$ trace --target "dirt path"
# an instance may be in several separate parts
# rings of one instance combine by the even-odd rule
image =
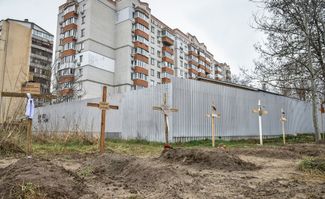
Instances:
[[[52,191],[56,188],[55,183],[62,183],[60,178],[64,179],[65,190],[69,190],[69,184],[74,184],[73,190],[78,190],[78,196],[85,198],[92,196],[100,198],[276,198],[325,198],[325,177],[311,176],[297,170],[297,165],[302,155],[302,151],[296,148],[284,149],[265,149],[239,149],[227,151],[199,149],[192,150],[180,149],[173,151],[158,158],[143,158],[112,153],[101,155],[96,154],[55,156],[50,158],[50,161],[37,161],[26,171],[37,170],[41,182],[45,183],[45,191]],[[10,176],[12,180],[23,179],[25,170],[18,166],[14,159],[0,162],[0,173]],[[306,151],[314,156],[321,156],[323,148],[319,148],[312,146],[304,146]],[[51,177],[52,181],[50,185],[41,177],[50,175],[53,171],[58,177]],[[8,174],[8,168],[12,172],[17,170],[23,174],[16,178]],[[0,176],[0,184],[6,182],[8,178]],[[261,156],[262,151],[267,158]],[[37,179],[32,176],[28,179]],[[3,166],[11,164],[7,168]]]

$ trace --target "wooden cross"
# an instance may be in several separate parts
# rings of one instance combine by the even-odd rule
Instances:
[[[27,147],[26,147],[27,154],[29,157],[32,153],[32,118],[27,118]],[[27,94],[26,93],[10,92],[1,92],[1,96],[4,97],[24,98],[27,98]],[[49,100],[57,98],[56,97],[56,96],[49,94],[31,94],[31,98],[44,99],[49,99]],[[26,90],[24,91],[28,92],[30,91]]]
[[[87,106],[90,107],[95,107],[100,109],[101,111],[101,126],[100,139],[99,150],[100,148],[100,153],[104,153],[105,151],[105,133],[106,115],[106,111],[110,109],[118,110],[119,108],[119,107],[114,105],[110,105],[108,101],[107,103],[107,86],[103,86],[102,97],[102,101],[98,103],[87,103]]]
[[[216,131],[218,130],[214,128],[214,125],[215,127],[214,122],[216,118],[220,118],[221,116],[221,114],[217,112],[217,109],[215,104],[213,103],[212,102],[211,109],[212,109],[211,113],[209,113],[208,112],[207,117],[211,118],[211,122],[212,134],[212,146],[215,147],[215,131]],[[218,137],[217,133],[217,131],[216,134]]]
[[[168,139],[169,131],[169,126],[168,117],[170,113],[174,112],[178,112],[178,109],[174,108],[171,108],[167,103],[167,95],[165,92],[163,100],[163,104],[160,106],[153,106],[153,110],[159,111],[164,115],[165,131],[165,148],[168,147],[170,147],[168,143],[169,143]]]
[[[267,115],[268,113],[268,111],[267,111],[263,109],[262,110],[261,100],[258,100],[258,108],[256,108],[252,110],[254,114],[255,113],[258,113],[259,117],[259,129],[260,141],[260,145],[263,145],[263,139],[262,124],[262,117],[263,115]]]
[[[286,142],[285,129],[285,125],[284,127],[285,122],[287,122],[286,114],[285,113],[282,107],[281,109],[281,115],[280,120],[282,124],[282,128],[283,140],[283,144],[287,143]]]

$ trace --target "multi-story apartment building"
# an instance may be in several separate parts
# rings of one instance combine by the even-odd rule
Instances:
[[[0,92],[21,92],[22,84],[28,81],[38,82],[41,86],[41,93],[46,94],[50,92],[51,70],[53,47],[53,35],[34,23],[28,21],[27,19],[22,21],[12,19],[0,20]],[[0,107],[0,114],[1,116],[0,121],[3,121],[17,113],[17,109],[24,110],[20,107],[24,104],[24,99],[6,99],[1,97]],[[36,105],[41,105],[45,101],[36,100]]]
[[[224,64],[219,66],[220,74],[216,75],[215,71],[217,62],[204,44],[199,42],[196,37],[188,33],[184,33],[178,29],[173,29],[152,15],[148,4],[137,0],[69,0],[59,8],[57,34],[56,59],[53,68],[53,89],[68,100],[76,98],[90,98],[100,96],[102,85],[107,85],[111,92],[122,92],[134,89],[144,88],[163,83],[169,83],[171,75],[183,78],[205,78],[225,80]]]

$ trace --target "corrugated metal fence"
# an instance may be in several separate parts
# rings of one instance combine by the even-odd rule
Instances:
[[[172,114],[170,118],[171,133],[169,139],[172,141],[182,141],[196,139],[211,138],[211,120],[205,116],[210,110],[210,106],[213,101],[216,103],[218,111],[221,113],[221,118],[217,122],[218,133],[223,137],[245,137],[258,136],[258,116],[252,113],[252,109],[257,107],[258,99],[261,99],[262,103],[269,114],[263,117],[263,131],[265,136],[281,135],[280,116],[281,107],[285,110],[288,120],[286,127],[287,132],[291,134],[312,132],[313,130],[311,107],[309,103],[290,98],[259,91],[228,86],[221,84],[216,84],[199,81],[173,78],[171,84],[165,85],[109,96],[110,103],[119,106],[119,110],[112,110],[108,111],[106,130],[109,137],[117,137],[125,139],[145,139],[151,141],[164,141],[163,117],[161,113],[152,110],[152,106],[161,105],[164,93],[168,92],[168,103],[174,107],[179,109],[179,112]],[[37,109],[34,120],[34,130],[40,132],[69,132],[80,131],[94,134],[98,134],[100,127],[100,110],[86,106],[87,102],[97,102],[101,99],[93,99],[54,105]]]

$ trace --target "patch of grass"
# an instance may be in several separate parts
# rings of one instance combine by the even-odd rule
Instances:
[[[163,143],[144,141],[146,140],[127,140],[129,141],[123,140],[110,140],[106,142],[106,144],[107,148],[119,153],[120,153],[137,156],[155,156],[160,155],[161,152],[163,148]]]
[[[84,168],[78,171],[77,170],[77,175],[79,175],[81,177],[86,177],[90,176],[93,172],[93,168],[89,166],[88,166]]]
[[[41,199],[46,198],[44,194],[41,193],[39,186],[37,186],[30,182],[26,182],[28,183],[24,183],[18,186],[14,192],[16,198],[27,199]]]
[[[216,146],[220,145],[224,145],[231,148],[234,147],[256,147],[259,143],[259,139],[251,139],[229,140],[224,140],[217,138],[216,137],[215,144]],[[309,134],[300,134],[296,136],[290,135],[289,134],[286,138],[286,143],[288,144],[303,143],[313,143],[314,141],[314,136]],[[178,147],[210,147],[212,146],[212,142],[209,138],[204,140],[199,140],[191,141],[183,143],[175,143],[174,145]],[[277,138],[273,138],[263,139],[263,141],[264,145],[271,146],[278,146],[283,145],[283,142],[282,137],[275,137]]]
[[[36,142],[33,142],[33,149],[34,153],[39,154],[57,154],[80,153],[91,153],[98,152],[98,146],[97,142],[93,142],[84,144],[83,139],[78,136],[76,137],[69,137],[69,139],[57,138],[49,138],[44,141],[36,140]],[[106,149],[116,151],[114,152],[125,154],[137,156],[159,156],[163,148],[163,143],[144,141],[146,140],[113,140],[109,139],[111,140],[106,141]],[[258,147],[259,139],[226,140],[222,140],[216,139],[216,146],[222,145],[231,148],[237,147],[239,148],[254,147]],[[184,143],[175,143],[171,144],[175,147],[196,148],[211,148],[211,140],[197,140]],[[313,143],[314,141],[313,135],[305,135],[301,134],[296,136],[287,136],[286,140],[288,144],[301,143]],[[275,147],[283,145],[281,136],[278,138],[264,139],[264,144],[267,146],[273,146]]]
[[[68,144],[56,143],[45,144],[33,143],[33,153],[40,154],[45,154],[49,153],[54,154],[60,154],[79,153],[88,153],[95,152],[98,150],[98,146],[96,145],[89,145],[71,144],[73,143]]]
[[[325,159],[323,158],[306,158],[300,162],[298,166],[299,170],[306,172],[317,174],[320,174],[325,175]]]

